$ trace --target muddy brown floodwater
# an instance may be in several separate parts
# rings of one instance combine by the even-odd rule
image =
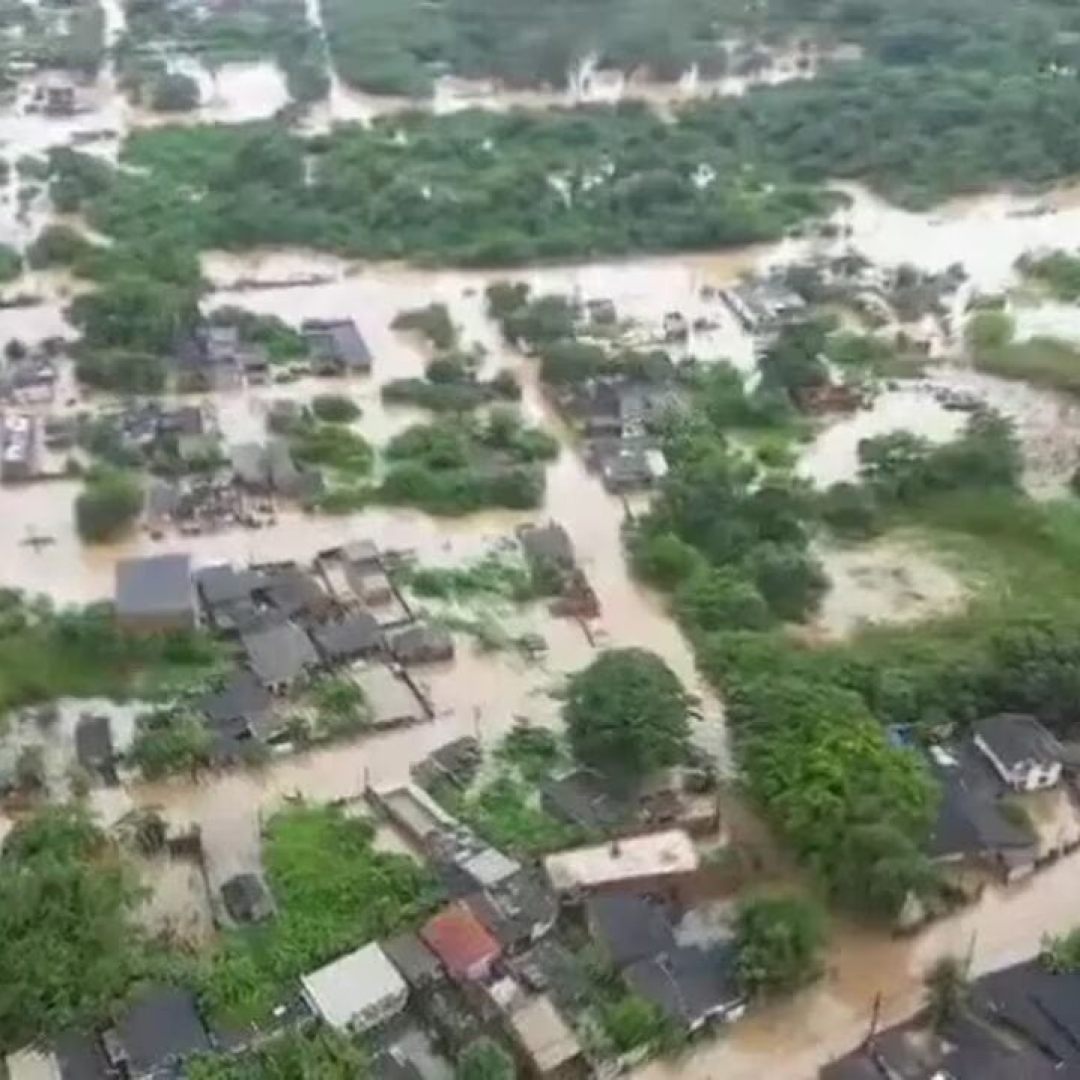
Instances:
[[[706,719],[697,730],[725,764],[727,756],[720,704],[700,686],[689,648],[658,600],[628,577],[620,537],[625,508],[605,492],[569,444],[548,471],[547,504],[539,514],[490,513],[443,521],[410,511],[380,508],[341,518],[282,513],[272,528],[155,541],[143,532],[121,545],[86,549],[77,542],[71,525],[75,485],[66,481],[0,490],[0,581],[69,602],[107,597],[118,558],[164,550],[190,550],[196,565],[229,560],[304,559],[347,538],[370,537],[386,548],[414,549],[422,560],[448,562],[476,556],[525,521],[550,516],[566,526],[602,604],[601,644],[644,646],[660,653],[704,700]],[[258,864],[260,821],[296,792],[317,800],[356,797],[366,782],[399,778],[425,753],[458,733],[493,739],[521,715],[549,725],[559,718],[550,691],[593,655],[579,627],[538,614],[513,617],[545,637],[550,650],[542,664],[530,664],[510,654],[479,654],[463,637],[455,665],[424,673],[439,715],[429,725],[274,761],[258,772],[228,774],[193,783],[138,784],[94,799],[111,821],[132,805],[159,806],[173,821],[201,824],[214,882]],[[967,264],[978,288],[1008,284],[1017,254],[1045,243],[1080,245],[1080,209],[1063,193],[1060,213],[1017,217],[1031,202],[1003,197],[957,204],[930,216],[905,215],[856,190],[852,207],[842,213],[854,231],[849,241],[795,241],[716,256],[677,257],[529,269],[498,276],[526,279],[539,291],[571,291],[582,299],[611,297],[621,312],[658,332],[665,311],[709,318],[716,327],[692,337],[687,351],[704,360],[727,358],[749,374],[754,346],[720,302],[701,293],[771,262],[852,245],[884,263]],[[873,996],[882,993],[887,1020],[914,1006],[919,974],[941,951],[973,949],[979,969],[1030,954],[1043,932],[1072,926],[1080,863],[1068,859],[1014,892],[991,891],[979,906],[904,943],[837,923],[827,979],[794,1002],[763,1011],[677,1065],[654,1064],[647,1074],[722,1080],[757,1080],[764,1069],[781,1080],[802,1080],[826,1058],[849,1048],[865,1029]],[[308,317],[345,315],[356,319],[375,356],[375,377],[343,384],[364,408],[357,429],[379,443],[420,415],[411,410],[382,408],[378,386],[388,379],[422,372],[426,356],[418,342],[388,327],[398,310],[445,301],[467,344],[478,341],[487,348],[485,373],[511,365],[523,378],[525,413],[560,431],[535,383],[534,365],[503,346],[483,310],[483,288],[493,275],[352,265],[306,252],[265,252],[243,257],[207,256],[205,272],[215,286],[206,306],[236,304],[297,323]],[[972,390],[1018,421],[1034,491],[1056,492],[1075,461],[1080,430],[1074,405],[1054,394],[982,376],[952,362],[933,368],[933,383]],[[894,427],[912,427],[933,438],[947,438],[956,429],[956,416],[930,406],[930,391],[907,387],[884,393],[873,406],[824,429],[801,464],[810,479],[823,484],[851,474],[858,438]],[[232,441],[261,435],[267,403],[283,396],[306,401],[322,383],[305,380],[290,385],[223,392],[210,399],[226,436]],[[35,340],[64,331],[63,306],[75,283],[44,274],[37,282],[49,301],[31,310],[0,310],[0,336]],[[300,278],[317,271],[329,281],[287,289],[233,287],[242,279]],[[873,572],[852,555],[845,579],[874,594]],[[866,598],[839,595],[843,619],[862,618]],[[897,578],[890,569],[890,586],[911,592],[944,591]],[[54,537],[54,544],[36,552],[25,542],[29,530]]]

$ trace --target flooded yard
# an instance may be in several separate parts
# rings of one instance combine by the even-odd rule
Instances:
[[[832,548],[819,552],[830,584],[812,628],[824,637],[841,638],[849,636],[868,626],[912,623],[954,612],[962,607],[969,595],[968,589],[959,577],[933,555],[908,538],[889,536],[872,542],[848,548]]]

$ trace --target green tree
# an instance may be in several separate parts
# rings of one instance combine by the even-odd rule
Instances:
[[[161,112],[188,112],[198,107],[200,102],[199,84],[191,77],[179,72],[164,72],[154,81],[151,92],[151,109]]]
[[[976,312],[969,318],[965,328],[965,337],[969,345],[977,351],[1003,348],[1013,341],[1015,334],[1015,320],[1005,311],[987,310]]]
[[[730,569],[702,569],[681,584],[676,590],[674,599],[677,615],[686,625],[705,632],[729,630],[762,630],[772,622],[771,610],[754,584]]]
[[[822,949],[824,941],[822,918],[816,907],[809,901],[793,896],[775,896],[750,899],[740,906],[736,919],[737,976],[743,991],[752,998],[787,993],[813,980],[820,974]]]
[[[458,1080],[514,1080],[517,1074],[513,1059],[500,1044],[489,1038],[478,1038],[468,1045],[462,1053],[455,1072]]]
[[[602,1014],[602,1021],[606,1032],[617,1050],[622,1053],[660,1042],[665,1034],[665,1019],[655,1005],[635,995],[627,995],[604,1007]]]
[[[81,810],[70,807],[50,807],[16,824],[5,840],[0,861],[0,963],[5,973],[0,990],[0,1044],[11,1049],[52,1035],[68,1027],[94,1024],[106,1019],[109,1008],[120,999],[138,969],[140,936],[128,917],[140,894],[136,884],[126,871],[113,846]]]
[[[639,648],[607,650],[569,680],[563,712],[574,754],[582,762],[599,769],[639,777],[652,770],[677,763],[683,756],[689,739],[688,698],[678,678],[659,656]]]
[[[102,543],[115,539],[128,531],[142,510],[143,504],[143,491],[137,476],[114,469],[99,469],[90,474],[82,491],[76,498],[75,505],[76,526],[80,536],[86,543]]]
[[[820,563],[807,552],[794,545],[772,544],[757,545],[750,557],[751,572],[758,591],[775,615],[787,621],[802,621],[815,611],[828,587],[828,580]]]

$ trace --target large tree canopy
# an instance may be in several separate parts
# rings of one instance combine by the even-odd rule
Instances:
[[[636,776],[679,762],[689,738],[688,699],[679,679],[661,658],[645,650],[629,648],[608,651],[570,679],[564,713],[575,755],[584,763],[597,768]]]
[[[0,860],[0,1036],[0,1047],[10,1050],[66,1027],[102,1018],[134,977],[140,956],[137,933],[126,917],[139,895],[136,880],[125,870],[113,845],[80,810],[55,806],[16,826],[5,840]]]

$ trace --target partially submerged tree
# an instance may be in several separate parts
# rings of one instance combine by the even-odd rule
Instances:
[[[761,997],[790,992],[819,976],[821,965],[821,952],[824,941],[821,914],[812,902],[793,896],[774,896],[748,900],[740,907],[736,921],[737,973],[742,990],[751,997]]]

